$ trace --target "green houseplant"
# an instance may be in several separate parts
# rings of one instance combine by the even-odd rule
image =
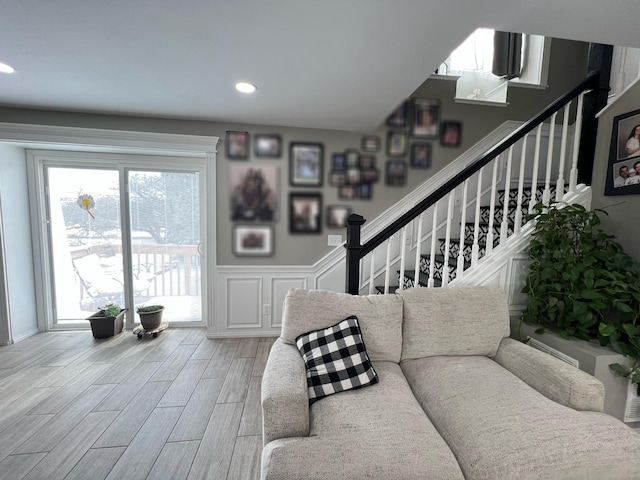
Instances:
[[[119,306],[113,303],[110,303],[98,309],[100,310],[87,318],[90,322],[94,338],[98,339],[111,337],[119,333],[123,330],[124,322],[124,316],[127,309]]]
[[[528,295],[527,306],[522,318],[525,323],[535,323],[552,330],[564,338],[575,337],[585,340],[597,340],[603,346],[608,346],[631,359],[631,367],[614,364],[610,366],[613,371],[621,375],[630,377],[640,387],[640,373],[636,367],[640,354],[640,264],[622,250],[621,245],[599,228],[601,210],[588,210],[577,204],[563,206],[537,204],[528,219],[536,219],[529,250],[531,262],[529,272],[523,292]]]
[[[147,306],[141,306],[137,307],[137,312],[140,318],[140,322],[145,330],[153,330],[159,327],[162,321],[164,306],[160,305],[151,305]]]

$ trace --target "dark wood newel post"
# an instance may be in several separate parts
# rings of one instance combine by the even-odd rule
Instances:
[[[356,296],[359,292],[359,269],[362,247],[360,243],[361,239],[361,226],[367,221],[361,216],[356,214],[352,214],[348,217],[347,224],[347,236],[345,248],[347,249],[346,256],[346,292]]]

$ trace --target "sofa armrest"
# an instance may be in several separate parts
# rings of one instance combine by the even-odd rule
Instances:
[[[576,410],[582,410],[602,412],[604,407],[604,386],[599,380],[585,372],[565,363],[558,359],[511,338],[504,338],[501,342],[494,360],[512,373],[550,399]]]
[[[309,403],[307,389],[306,371],[301,355],[295,346],[283,343],[282,339],[278,338],[271,350],[263,373],[261,389],[261,400],[263,423],[263,441],[265,445],[273,440],[281,438],[307,436],[309,435]]]

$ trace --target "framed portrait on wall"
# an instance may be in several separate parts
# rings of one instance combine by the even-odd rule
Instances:
[[[272,226],[268,225],[234,225],[233,230],[232,251],[235,256],[272,256],[274,253],[274,230]]]
[[[640,194],[640,110],[636,110],[614,117],[613,121],[608,165],[605,184],[605,195],[610,196],[634,194]]]
[[[291,234],[317,234],[321,233],[322,195],[318,193],[290,193],[289,222],[289,230]]]
[[[411,133],[413,137],[424,138],[437,138],[439,133],[440,101],[433,99],[414,99],[413,104],[411,126]]]
[[[261,158],[281,158],[281,149],[282,139],[280,135],[274,134],[255,134],[254,138],[255,146],[255,156]]]
[[[432,148],[431,143],[425,142],[418,143],[412,143],[411,148],[410,165],[414,168],[428,168],[431,166]]]
[[[386,182],[385,182],[387,186],[403,186],[406,184],[407,174],[407,163],[404,161],[395,160],[387,161],[386,168]]]
[[[249,156],[249,132],[231,131],[227,131],[225,138],[225,152],[227,159],[242,160],[247,160]]]
[[[290,179],[291,186],[322,186],[323,178],[323,145],[318,143],[313,143],[291,142],[290,147],[290,161],[289,165]]]
[[[361,150],[367,152],[375,152],[379,151],[380,147],[380,137],[373,135],[366,135],[362,137],[361,144]]]
[[[443,121],[441,128],[440,142],[442,146],[447,147],[458,147],[461,145],[462,133],[462,123],[459,121]]]
[[[278,202],[278,185],[279,171],[277,165],[270,165],[239,163],[229,164],[228,172],[231,221],[277,221],[276,215]]]
[[[408,141],[408,136],[405,132],[393,131],[389,131],[387,137],[387,155],[394,157],[401,157],[407,155]]]
[[[345,228],[347,225],[347,220],[352,211],[351,207],[340,205],[331,205],[327,207],[327,215],[326,217],[327,227],[335,229],[340,228]]]

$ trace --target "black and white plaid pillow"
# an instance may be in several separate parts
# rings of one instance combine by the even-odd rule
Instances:
[[[296,338],[296,345],[302,356],[306,366],[308,391],[310,405],[323,397],[346,390],[355,389],[378,383],[378,377],[369,360],[360,331],[357,316],[351,316],[346,319],[328,328],[305,333]]]

